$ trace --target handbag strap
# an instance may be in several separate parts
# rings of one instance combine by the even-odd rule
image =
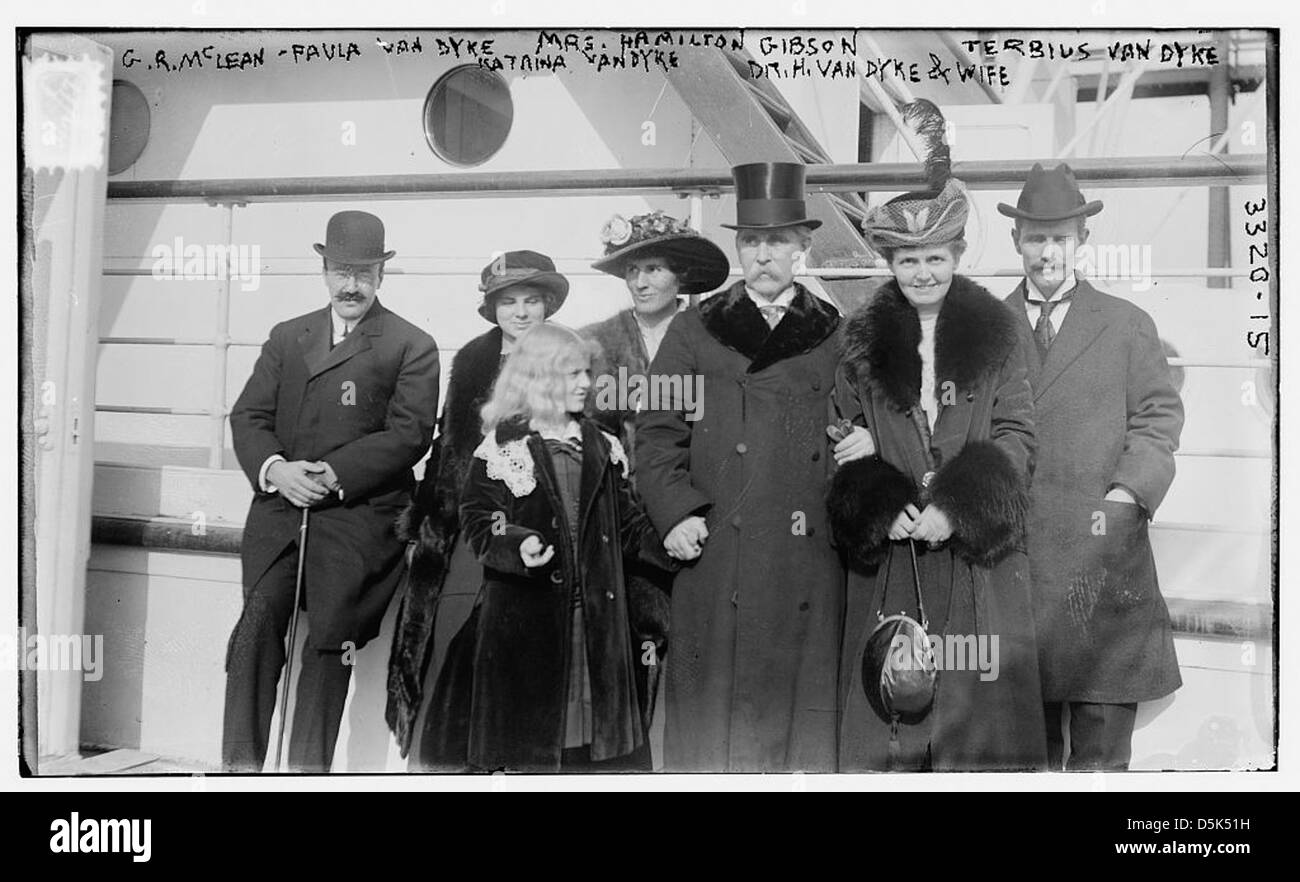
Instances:
[[[924,630],[929,631],[928,618],[925,611],[922,596],[918,562],[916,554],[915,541],[909,538],[907,542],[909,550],[918,620]],[[890,586],[889,574],[891,570],[894,553],[892,548],[886,558],[880,604],[877,613],[877,621],[883,620],[888,591]]]

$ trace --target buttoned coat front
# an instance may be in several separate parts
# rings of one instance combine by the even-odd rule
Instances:
[[[640,412],[636,427],[638,487],[655,525],[663,536],[690,514],[704,515],[709,535],[701,556],[678,573],[674,584],[671,615],[672,648],[666,668],[665,768],[669,770],[732,771],[834,770],[836,758],[836,684],[843,611],[844,570],[827,537],[825,499],[831,444],[826,432],[839,347],[835,334],[839,313],[800,286],[783,320],[771,330],[740,282],[674,317],[650,369],[653,381],[702,383],[695,413],[688,413],[684,403]]]
[[[414,482],[411,469],[429,449],[438,401],[439,358],[431,336],[375,302],[349,336],[331,349],[330,305],[275,325],[230,416],[234,451],[255,492],[245,524],[241,552],[245,593],[298,536],[301,512],[277,493],[263,493],[258,485],[260,468],[271,455],[280,454],[288,460],[327,461],[345,492],[342,501],[332,495],[310,511],[304,583],[310,643],[316,649],[341,651],[347,641],[358,647],[376,635],[399,576],[403,546],[393,532],[393,521],[408,499]]]
[[[1168,695],[1181,685],[1168,610],[1158,584],[1147,524],[1171,486],[1184,414],[1155,325],[1148,314],[1127,301],[1102,293],[1082,278],[1045,361],[1039,355],[1024,304],[1024,281],[1006,300],[1019,316],[1017,327],[1033,390],[1038,450],[1028,534],[1036,620],[1045,700],[1130,704]],[[1128,488],[1139,504],[1103,500],[1114,485]]]

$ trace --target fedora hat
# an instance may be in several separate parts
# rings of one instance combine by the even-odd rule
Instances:
[[[730,271],[730,265],[726,256],[718,246],[686,224],[659,211],[655,211],[628,219],[616,214],[606,223],[600,235],[605,247],[605,256],[592,263],[592,268],[623,279],[628,262],[657,255],[685,267],[684,278],[678,279],[681,289],[687,293],[700,294],[715,290],[725,283]]]
[[[492,302],[497,294],[510,287],[525,284],[545,290],[548,294],[546,317],[550,317],[562,306],[569,292],[569,283],[566,277],[558,272],[552,259],[543,254],[528,250],[508,251],[495,258],[482,270],[479,288],[484,297],[478,311],[485,320],[496,323],[495,310]]]
[[[325,243],[312,245],[317,253],[330,260],[347,264],[371,264],[384,262],[393,257],[396,251],[384,249],[384,226],[379,218],[367,212],[356,210],[345,210],[334,214],[328,222]]]
[[[769,229],[797,225],[803,225],[815,230],[822,222],[807,217],[804,188],[806,166],[801,163],[779,162],[762,162],[738,165],[732,169],[737,201],[737,219],[735,224],[721,224],[727,229]]]
[[[1087,201],[1077,185],[1073,171],[1067,164],[1062,163],[1050,171],[1046,171],[1040,163],[1036,163],[1030,171],[1015,208],[1002,202],[997,205],[998,211],[1005,216],[1023,220],[1046,222],[1055,222],[1081,216],[1088,217],[1102,211],[1103,204],[1100,200]]]

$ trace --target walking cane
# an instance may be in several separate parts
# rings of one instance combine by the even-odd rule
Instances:
[[[302,594],[309,509],[303,508],[299,530],[297,571],[293,607],[287,638],[286,658],[281,683],[281,692],[279,702],[279,721],[275,757],[275,771],[282,771],[281,760],[286,724],[288,698],[291,683],[298,617]]]

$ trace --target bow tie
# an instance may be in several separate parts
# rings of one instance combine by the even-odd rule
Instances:
[[[787,311],[788,307],[784,305],[773,304],[758,307],[761,314],[768,324],[770,328],[775,328]]]

